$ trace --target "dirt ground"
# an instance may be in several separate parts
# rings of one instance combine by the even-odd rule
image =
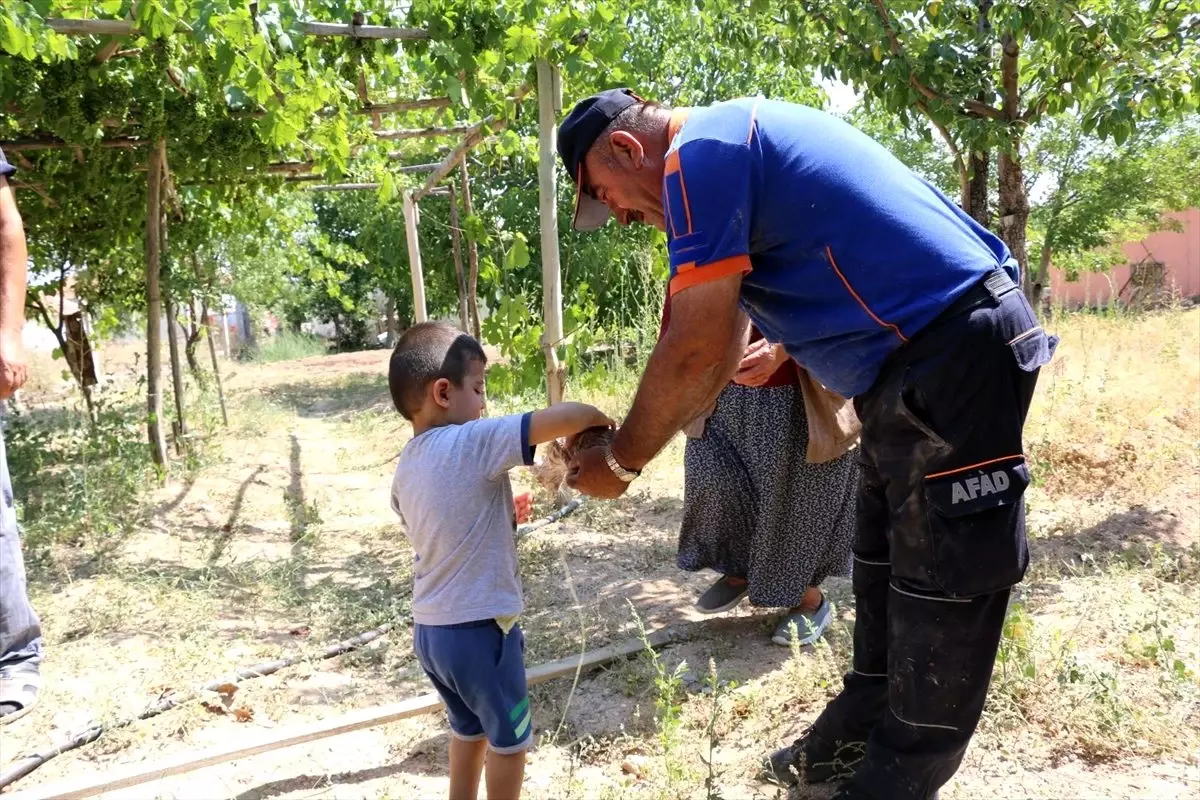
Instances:
[[[388,404],[382,351],[262,365],[226,364],[232,425],[214,436],[197,470],[177,469],[152,495],[144,525],[103,559],[63,557],[31,576],[31,593],[46,628],[45,688],[38,711],[0,731],[0,760],[6,764],[93,721],[107,722],[135,715],[167,693],[195,686],[241,667],[293,654],[315,655],[324,646],[394,619],[393,632],[357,652],[327,660],[310,660],[242,684],[227,706],[216,695],[117,730],[49,763],[13,788],[35,791],[61,780],[96,776],[205,747],[255,741],[291,726],[424,694],[430,690],[412,654],[408,617],[412,554],[387,501],[392,468],[409,431]],[[1014,600],[985,718],[959,773],[942,792],[942,798],[1182,798],[1200,795],[1200,476],[1197,447],[1200,440],[1200,311],[1133,320],[1062,319],[1063,346],[1043,379],[1028,431],[1037,479],[1028,499],[1034,564]],[[531,690],[539,743],[528,759],[527,798],[782,798],[784,793],[753,779],[761,755],[798,735],[836,691],[849,657],[853,610],[846,579],[829,583],[839,620],[816,649],[792,652],[768,641],[777,612],[743,607],[654,657],[647,653]],[[676,440],[622,501],[586,504],[576,514],[520,538],[528,666],[638,635],[638,619],[649,629],[700,620],[691,603],[713,576],[682,573],[673,564],[682,503],[682,440]],[[105,795],[116,798],[436,798],[445,794],[447,724],[441,712],[226,763]],[[588,399],[619,415],[628,404],[628,385]],[[518,470],[515,485],[536,492],[538,516],[554,505]],[[793,797],[828,797],[802,789]]]

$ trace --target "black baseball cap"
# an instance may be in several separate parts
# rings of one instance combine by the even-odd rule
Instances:
[[[619,88],[605,91],[585,99],[576,104],[561,125],[558,132],[557,147],[568,173],[576,185],[576,202],[572,225],[573,229],[580,231],[593,231],[602,227],[612,215],[607,205],[583,191],[583,164],[585,156],[595,141],[615,118],[626,108],[643,101],[626,88]]]

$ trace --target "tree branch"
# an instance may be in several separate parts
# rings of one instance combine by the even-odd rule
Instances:
[[[925,102],[918,102],[917,107],[935,127],[945,142],[952,155],[955,167],[960,179],[960,205],[964,208],[968,206],[969,176],[965,161],[959,148],[953,139],[948,129],[938,120],[934,116]]]
[[[908,65],[909,85],[929,100],[937,101],[956,109],[961,113],[968,113],[976,116],[993,119],[1002,119],[1004,115],[1000,110],[978,100],[966,100],[960,103],[932,89],[918,78],[911,65]],[[884,28],[893,56],[904,59],[902,47],[894,28],[891,23],[889,13],[883,0],[873,0],[873,4]]]

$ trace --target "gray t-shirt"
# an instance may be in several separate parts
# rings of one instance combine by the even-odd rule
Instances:
[[[430,429],[407,443],[400,456],[392,486],[391,505],[405,522],[406,532],[415,552],[413,602],[414,622],[426,625],[447,625],[521,614],[523,603],[514,535],[512,488],[507,473],[514,466],[532,463],[534,449],[528,445],[530,413],[475,421]]]

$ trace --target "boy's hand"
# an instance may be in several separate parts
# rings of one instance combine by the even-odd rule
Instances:
[[[547,408],[534,412],[532,416],[529,434],[530,444],[539,444],[574,435],[591,427],[612,427],[615,423],[596,407],[576,402],[561,402]]]

